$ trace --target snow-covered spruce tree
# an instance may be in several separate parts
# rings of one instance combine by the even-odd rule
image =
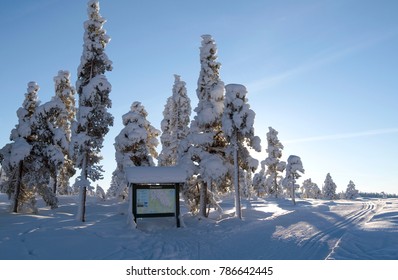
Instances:
[[[172,96],[168,98],[163,113],[164,118],[161,123],[162,134],[160,138],[162,146],[162,150],[159,155],[158,161],[158,165],[163,166],[173,166],[178,164],[179,154],[179,148],[181,141],[185,139],[189,132],[189,128],[191,109],[190,100],[187,93],[185,82],[181,81],[180,76],[174,74],[175,80],[172,92]]]
[[[247,91],[243,85],[235,84],[230,84],[225,87],[226,91],[223,116],[222,119],[222,128],[226,139],[229,143],[226,153],[234,167],[233,170],[233,177],[235,196],[235,216],[240,219],[242,218],[240,198],[239,176],[240,170],[253,171],[258,168],[258,161],[249,155],[250,153],[247,147],[253,148],[257,152],[261,152],[260,138],[254,135],[254,122],[255,114],[253,110],[251,110],[246,97]]]
[[[301,185],[302,197],[305,198],[311,198],[318,199],[322,197],[321,191],[317,184],[313,182],[312,182],[311,178],[304,180],[302,186]]]
[[[106,21],[99,13],[99,4],[97,0],[90,0],[88,3],[88,19],[84,24],[85,31],[84,36],[83,52],[78,70],[76,86],[77,92],[79,96],[79,106],[77,112],[76,121],[73,125],[72,130],[72,136],[71,149],[76,166],[81,170],[81,174],[77,179],[74,186],[79,188],[79,206],[77,219],[83,222],[85,221],[85,206],[87,189],[92,189],[89,179],[95,181],[102,178],[102,166],[98,165],[102,157],[99,152],[103,146],[104,136],[109,132],[109,126],[113,126],[113,116],[107,111],[111,106],[111,101],[109,95],[111,89],[111,85],[104,74],[108,71],[112,70],[112,63],[108,58],[104,50],[110,39],[103,27]]]
[[[42,196],[45,202],[52,208],[56,208],[58,201],[52,187],[49,187],[51,181],[55,182],[64,162],[64,156],[67,152],[69,147],[69,143],[66,138],[64,130],[57,125],[57,121],[65,110],[65,106],[57,96],[50,101],[38,106],[31,120],[32,131],[35,131],[36,137],[32,144],[32,149],[29,158],[25,161],[28,171],[25,176],[24,180],[29,187]]]
[[[283,180],[283,186],[289,190],[290,190],[293,203],[296,204],[295,199],[295,189],[299,187],[296,183],[296,179],[300,177],[301,177],[300,173],[304,173],[304,171],[302,163],[300,157],[294,155],[290,155],[288,158],[286,168],[286,175],[284,179]]]
[[[12,201],[11,206],[11,211],[16,213],[24,209],[31,208],[34,212],[35,204],[34,191],[28,188],[23,179],[27,171],[24,162],[30,155],[32,148],[32,143],[37,138],[31,127],[31,119],[33,116],[39,103],[37,94],[39,90],[39,86],[34,82],[29,82],[27,92],[25,95],[25,99],[21,107],[17,111],[18,123],[12,131],[10,137],[11,143],[5,145],[0,151],[2,168],[6,178],[6,180],[2,181],[1,190],[8,194],[10,200]]]
[[[110,184],[110,186],[107,190],[106,193],[106,197],[108,198],[117,197],[118,195],[118,188],[116,180],[116,176],[113,172]]]
[[[330,174],[331,173],[328,173],[325,179],[324,184],[322,188],[322,195],[324,199],[332,200],[337,198],[336,191],[337,187],[332,178]]]
[[[209,35],[203,35],[200,50],[200,57],[201,69],[197,88],[198,106],[194,109],[196,115],[191,123],[188,143],[184,151],[184,157],[187,157],[195,163],[188,166],[195,170],[187,170],[187,174],[192,174],[196,177],[189,181],[194,184],[187,184],[183,193],[185,197],[189,197],[189,201],[200,204],[199,211],[199,215],[203,217],[207,217],[207,205],[214,204],[213,192],[224,192],[229,191],[228,162],[225,157],[225,150],[227,142],[223,134],[221,121],[224,107],[224,85],[219,76],[220,63],[216,61],[217,57],[217,48],[213,38]],[[191,209],[196,208],[192,204]],[[185,158],[181,160],[187,162]]]
[[[166,102],[163,112],[163,119],[161,122],[161,129],[162,133],[160,137],[160,141],[162,146],[162,150],[161,151],[158,158],[158,166],[170,166],[175,165],[175,159],[174,155],[176,146],[172,139],[173,127],[171,122],[172,116],[174,113],[175,108],[174,107],[174,103],[172,97],[169,97]]]
[[[253,189],[256,193],[257,197],[260,197],[264,195],[266,190],[265,189],[266,171],[265,164],[265,160],[261,161],[261,166],[260,170],[256,173],[254,175],[252,182]]]
[[[70,72],[66,71],[60,70],[57,76],[54,77],[55,89],[55,94],[56,98],[60,99],[64,106],[64,110],[60,114],[55,123],[57,127],[63,130],[68,145],[70,145],[71,137],[71,125],[74,120],[76,115],[75,100],[75,94],[76,92],[74,88],[71,84],[70,77]],[[75,174],[75,170],[73,161],[69,154],[69,150],[64,151],[64,161],[62,166],[59,171],[54,184],[54,193],[58,193],[62,195],[70,193],[70,188],[69,181],[71,177]]]
[[[104,200],[102,201],[106,200],[106,196],[105,192],[101,186],[97,185],[96,188],[96,197],[100,200]]]
[[[348,199],[354,199],[358,197],[359,195],[359,191],[355,188],[355,184],[350,180],[348,185],[347,186],[345,193],[345,198]]]
[[[282,177],[281,173],[283,172],[286,167],[286,163],[283,161],[279,161],[282,156],[282,151],[284,147],[278,138],[278,132],[270,126],[267,135],[267,141],[268,145],[266,150],[268,157],[260,164],[263,166],[268,166],[265,175],[266,177],[264,185],[265,185],[265,192],[272,197],[278,197],[283,192],[280,186],[280,181]]]
[[[243,170],[243,172],[240,172],[239,175],[240,181],[239,185],[241,190],[241,197],[247,198],[251,198],[254,193],[253,184],[253,172],[252,170],[248,170],[248,171]]]
[[[112,180],[116,186],[114,193],[119,197],[128,198],[128,188],[124,168],[127,166],[155,166],[154,160],[158,155],[156,149],[159,143],[157,138],[161,132],[153,127],[147,119],[147,112],[140,102],[134,102],[131,106],[131,110],[127,113],[123,115],[122,119],[124,127],[115,139],[115,154],[117,166],[115,172],[114,170]]]

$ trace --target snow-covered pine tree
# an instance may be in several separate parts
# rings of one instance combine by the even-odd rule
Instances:
[[[247,91],[243,85],[235,84],[230,84],[225,87],[226,91],[223,116],[222,119],[222,128],[227,141],[230,143],[226,151],[226,153],[234,167],[233,170],[233,177],[235,196],[235,216],[241,219],[242,215],[241,211],[239,177],[240,170],[253,171],[258,168],[258,161],[249,155],[250,153],[247,147],[253,148],[257,152],[261,152],[261,141],[259,137],[254,135],[254,122],[255,114],[253,110],[251,110],[246,97]]]
[[[220,63],[216,61],[217,57],[217,48],[213,38],[209,35],[203,35],[200,50],[200,57],[201,69],[198,81],[198,86],[196,91],[198,99],[198,106],[194,109],[196,115],[191,123],[188,145],[184,151],[185,155],[195,163],[190,165],[194,170],[187,170],[187,174],[194,173],[196,177],[191,180],[192,184],[187,185],[183,193],[185,197],[190,197],[189,201],[197,203],[199,200],[199,215],[203,217],[207,217],[207,206],[211,201],[215,202],[212,196],[212,192],[225,192],[229,190],[228,166],[225,156],[225,150],[227,142],[223,134],[221,121],[224,107],[224,85],[219,76]],[[196,208],[191,205],[191,209]],[[199,199],[193,198],[199,196]]]
[[[304,180],[302,186],[301,185],[302,197],[305,198],[311,198],[318,199],[322,197],[321,191],[316,183],[312,182],[311,178]]]
[[[163,166],[173,166],[178,164],[180,142],[186,138],[189,132],[189,128],[191,109],[190,100],[188,96],[185,84],[178,75],[174,75],[175,80],[172,92],[172,96],[168,98],[163,113],[164,118],[161,123],[162,134],[160,138],[162,146],[162,150],[159,155],[158,161],[158,165]]]
[[[88,3],[88,19],[84,24],[85,31],[84,36],[83,52],[78,70],[76,86],[77,92],[79,96],[79,105],[76,118],[76,123],[73,124],[71,149],[76,166],[81,169],[81,174],[77,179],[75,183],[75,187],[79,187],[79,206],[77,219],[83,222],[85,221],[85,205],[87,189],[92,189],[89,179],[95,181],[102,178],[102,166],[98,165],[102,157],[99,152],[103,146],[104,136],[109,132],[109,126],[113,126],[113,116],[107,111],[111,106],[111,101],[109,95],[111,89],[111,85],[104,74],[108,71],[112,70],[112,63],[108,58],[104,50],[110,39],[103,27],[106,20],[99,14],[99,5],[98,0],[90,0]]]
[[[295,189],[299,187],[296,183],[296,179],[300,177],[301,177],[300,173],[304,173],[304,171],[302,163],[300,157],[294,155],[290,155],[288,158],[286,168],[286,176],[283,180],[283,184],[286,188],[290,190],[293,203],[296,204],[295,199]]]
[[[2,183],[1,188],[3,192],[7,193],[11,202],[11,211],[16,213],[27,208],[31,208],[34,212],[35,204],[34,193],[24,182],[24,177],[27,171],[25,167],[24,162],[31,152],[32,148],[32,142],[37,138],[31,127],[31,119],[33,116],[39,103],[37,94],[39,90],[39,86],[34,82],[29,82],[27,92],[25,95],[25,99],[21,107],[17,111],[18,123],[12,131],[10,137],[11,143],[5,145],[0,151],[2,168],[6,178]]]
[[[355,187],[355,186],[354,182],[350,180],[348,185],[347,186],[345,193],[345,198],[348,199],[354,199],[358,197],[359,196],[359,192]]]
[[[76,115],[75,100],[75,94],[76,92],[74,88],[71,84],[70,77],[70,72],[66,71],[60,70],[57,76],[54,77],[55,89],[55,96],[60,99],[63,104],[65,109],[61,112],[59,117],[56,121],[56,126],[64,131],[65,137],[69,146],[71,139],[71,125],[74,120]],[[74,164],[68,150],[64,152],[64,161],[62,167],[61,167],[54,183],[54,192],[62,195],[70,193],[70,188],[69,181],[71,177],[75,174]]]
[[[117,166],[115,172],[114,170],[112,180],[116,186],[113,192],[120,197],[128,198],[128,188],[124,168],[127,166],[155,166],[154,160],[158,155],[156,149],[159,143],[157,138],[161,132],[153,127],[147,119],[147,112],[140,102],[134,102],[129,112],[123,115],[122,119],[124,127],[115,139],[115,154]]]
[[[330,174],[331,173],[328,173],[325,179],[324,184],[322,188],[322,192],[323,198],[330,200],[336,199],[337,198],[336,191],[337,187],[332,178]]]
[[[264,184],[266,193],[273,197],[278,197],[282,193],[282,189],[280,187],[281,174],[286,167],[286,163],[283,161],[279,161],[282,156],[282,151],[284,147],[278,138],[278,132],[270,126],[267,135],[267,141],[268,145],[266,150],[268,157],[260,164],[263,166],[268,166],[265,174],[266,178]]]

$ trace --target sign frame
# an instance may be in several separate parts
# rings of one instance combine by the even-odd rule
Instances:
[[[149,184],[145,184],[131,183],[132,191],[132,212],[135,224],[137,224],[137,218],[143,218],[166,217],[176,217],[176,226],[179,228],[181,224],[180,221],[180,183],[169,183]],[[156,189],[173,189],[175,192],[175,212],[152,213],[138,213],[137,208],[137,202],[138,198],[137,194],[137,190],[141,190],[146,188],[147,190]]]

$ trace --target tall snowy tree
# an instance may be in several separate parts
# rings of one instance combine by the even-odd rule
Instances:
[[[280,186],[281,174],[286,167],[286,163],[283,161],[279,161],[282,156],[282,151],[284,147],[278,138],[278,132],[270,126],[267,135],[267,141],[268,145],[266,150],[268,157],[262,162],[262,166],[267,166],[267,169],[265,173],[266,178],[264,184],[265,192],[274,197],[278,197],[282,192]]]
[[[78,70],[76,86],[77,92],[79,96],[79,104],[76,123],[74,123],[72,130],[72,142],[71,149],[76,166],[81,169],[81,174],[75,182],[75,186],[80,188],[79,195],[79,207],[77,219],[83,222],[85,221],[85,211],[86,195],[87,189],[92,189],[89,179],[95,181],[102,178],[102,166],[98,165],[102,157],[99,152],[103,146],[104,136],[109,132],[109,126],[113,126],[113,116],[107,111],[111,106],[111,101],[109,95],[111,89],[111,85],[104,74],[108,71],[112,70],[112,63],[108,58],[104,50],[110,39],[103,27],[106,20],[99,14],[99,4],[97,0],[90,0],[88,3],[88,19],[84,24],[85,31],[84,36],[83,52]]]
[[[290,190],[293,203],[296,204],[295,199],[295,189],[299,187],[296,183],[296,178],[297,180],[300,176],[301,177],[300,173],[304,173],[304,171],[302,163],[300,157],[294,155],[290,155],[288,158],[287,162],[286,171],[286,175],[284,179],[283,180],[283,184],[286,188]]]
[[[159,166],[173,166],[178,163],[180,146],[181,141],[185,139],[189,132],[189,128],[191,109],[190,100],[187,94],[186,86],[185,82],[181,81],[180,76],[174,74],[175,80],[172,92],[172,96],[168,98],[163,114],[164,118],[161,123],[162,134],[160,138],[162,146],[162,150],[159,155],[158,162]]]
[[[253,148],[257,152],[261,152],[260,138],[254,135],[254,122],[255,114],[253,110],[251,110],[246,97],[247,91],[243,85],[235,84],[230,84],[225,87],[226,92],[222,122],[223,131],[227,141],[230,143],[226,151],[229,156],[234,167],[233,177],[235,196],[235,216],[240,219],[242,218],[240,198],[239,175],[239,169],[247,171],[254,171],[258,165],[258,161],[249,155],[250,153],[247,147]]]
[[[74,120],[76,115],[75,102],[75,94],[76,92],[74,88],[71,84],[70,77],[70,72],[66,71],[60,70],[57,76],[54,77],[55,89],[55,96],[62,102],[64,106],[64,110],[60,114],[55,123],[56,126],[64,131],[64,135],[69,146],[70,145],[71,137],[71,125]],[[74,164],[69,154],[69,151],[64,151],[64,161],[59,171],[54,184],[54,193],[58,192],[60,194],[68,194],[70,188],[69,181],[71,177],[75,174]]]
[[[31,120],[39,103],[37,93],[38,95],[39,87],[35,82],[29,82],[27,92],[25,95],[25,99],[21,107],[17,111],[18,123],[12,131],[10,137],[11,143],[5,145],[0,151],[3,171],[5,174],[6,180],[2,181],[1,190],[7,194],[12,202],[11,211],[16,213],[24,209],[26,204],[30,208],[34,208],[34,192],[28,188],[23,179],[27,171],[24,162],[30,155],[32,148],[32,143],[36,140],[36,136],[31,127]]]
[[[224,85],[219,76],[220,63],[216,61],[217,57],[217,48],[213,38],[209,35],[203,35],[200,50],[200,57],[201,69],[199,77],[197,90],[198,104],[194,110],[196,115],[191,123],[189,138],[190,145],[185,150],[185,156],[191,159],[195,163],[189,166],[196,169],[193,171],[187,171],[195,174],[194,185],[188,184],[188,190],[184,191],[185,196],[195,197],[199,196],[199,199],[191,199],[191,201],[199,202],[200,206],[199,211],[200,216],[207,217],[207,205],[214,200],[212,197],[213,192],[224,192],[229,190],[229,183],[227,161],[225,157],[225,150],[227,143],[222,131],[222,125],[221,121],[224,107]]]
[[[336,191],[337,187],[332,178],[330,174],[331,173],[328,173],[325,179],[324,184],[322,188],[322,192],[323,198],[327,199],[332,200],[337,198]]]
[[[355,186],[354,182],[350,180],[348,185],[347,186],[345,193],[345,198],[348,199],[354,199],[358,197],[359,196],[359,192],[355,187]]]
[[[124,127],[116,137],[114,145],[116,150],[115,154],[117,165],[116,169],[113,173],[113,183],[117,186],[113,192],[119,196],[126,198],[128,197],[128,188],[126,179],[126,175],[124,170],[126,166],[155,166],[154,160],[158,155],[156,149],[159,143],[157,139],[160,133],[160,131],[153,127],[147,119],[147,112],[140,102],[134,102],[131,106],[131,110],[122,117]]]
[[[312,182],[311,178],[304,180],[301,189],[303,198],[311,198],[318,199],[322,197],[321,191],[316,183]]]

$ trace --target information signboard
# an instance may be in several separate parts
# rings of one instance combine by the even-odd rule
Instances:
[[[134,222],[138,218],[163,217],[176,217],[177,227],[181,226],[180,225],[179,216],[179,184],[133,184],[133,210]]]

